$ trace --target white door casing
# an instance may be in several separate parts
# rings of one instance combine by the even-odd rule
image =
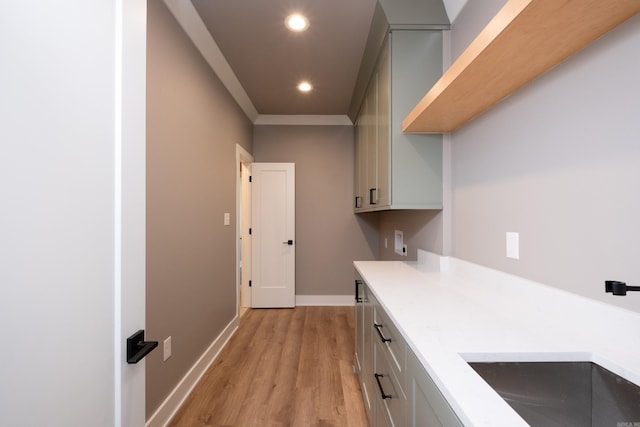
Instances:
[[[251,252],[251,236],[249,232],[251,224],[251,195],[249,177],[251,173],[251,166],[241,162],[242,174],[242,227],[241,231],[242,239],[242,273],[240,306],[244,308],[251,306],[251,294],[249,284],[251,277],[251,267],[252,263]]]
[[[252,163],[252,308],[282,308],[295,306],[295,165],[291,163]]]
[[[238,274],[237,284],[238,290],[238,316],[240,307],[251,307],[251,294],[249,286],[249,280],[251,280],[251,236],[248,231],[251,226],[251,187],[249,180],[253,158],[246,150],[239,145],[236,145],[236,162],[239,166],[236,186],[237,190],[236,194],[237,202],[236,210],[237,214],[237,224],[241,226],[236,228],[236,236],[237,248],[236,265],[238,268],[242,259],[242,275]]]
[[[146,313],[146,50],[147,0],[117,0],[116,16],[115,141],[115,176],[115,299],[115,425],[120,427],[139,426],[144,425],[146,396],[145,385],[145,359],[135,364],[128,364],[126,360],[126,339],[140,329],[145,329]],[[157,337],[145,336],[146,341],[156,340]]]

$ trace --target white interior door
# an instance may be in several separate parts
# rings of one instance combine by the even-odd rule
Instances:
[[[36,2],[4,2],[0,27],[0,50],[3,54],[0,89],[0,139],[3,149],[0,158],[0,255],[2,262],[0,269],[0,322],[3,338],[0,396],[0,426],[145,426],[145,361],[132,366],[125,362],[125,338],[145,325],[145,209],[146,0],[125,0],[92,2],[36,0]]]
[[[252,163],[252,290],[251,307],[258,308],[295,307],[295,165],[291,163]]]

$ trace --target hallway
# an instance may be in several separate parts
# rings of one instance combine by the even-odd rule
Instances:
[[[353,373],[354,335],[353,307],[297,307],[293,309],[251,309],[242,317],[240,327],[192,393],[174,419],[171,426],[367,426],[366,419],[357,378]]]

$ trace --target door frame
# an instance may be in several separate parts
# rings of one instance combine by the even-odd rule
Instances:
[[[127,364],[125,339],[145,326],[146,318],[146,109],[146,56],[147,0],[117,0],[115,22],[114,149],[115,158],[114,173],[114,375],[115,426],[145,425],[145,360],[135,364]]]
[[[237,170],[236,181],[236,241],[236,316],[240,317],[242,282],[240,272],[241,246],[240,236],[244,239],[248,239],[248,236],[243,234],[239,226],[242,222],[241,198],[242,194],[241,190],[243,185],[242,180],[240,164],[245,164],[250,171],[251,165],[254,161],[253,156],[239,144],[236,144],[236,166]],[[249,250],[244,252],[243,257],[250,260],[251,256],[251,242],[249,238]],[[243,209],[251,209],[251,206],[242,206]],[[247,275],[247,269],[245,269],[243,274]],[[252,265],[249,261],[248,266]]]

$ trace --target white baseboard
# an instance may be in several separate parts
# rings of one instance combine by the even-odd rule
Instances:
[[[355,300],[353,295],[296,295],[295,302],[296,306],[353,306]]]
[[[201,378],[214,361],[238,328],[239,322],[238,317],[235,317],[196,362],[146,423],[146,427],[164,427],[168,425]]]

